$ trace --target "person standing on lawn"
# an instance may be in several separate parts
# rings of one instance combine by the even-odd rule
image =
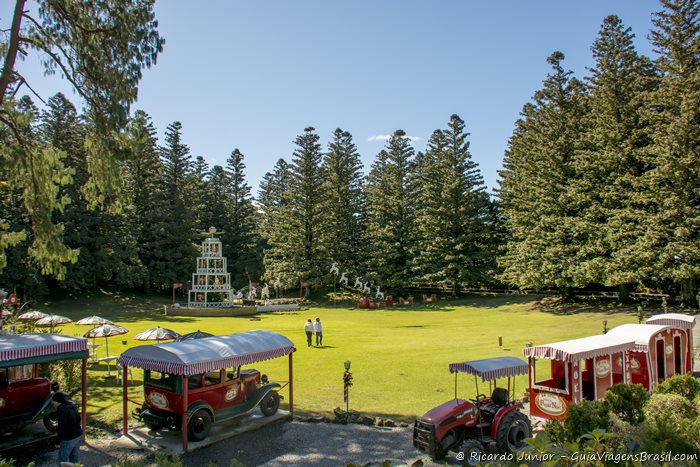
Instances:
[[[63,392],[55,392],[52,398],[52,403],[56,409],[58,426],[57,437],[59,444],[58,459],[59,463],[65,462],[69,462],[74,464],[78,462],[79,450],[83,437],[80,418],[75,403],[67,399],[67,394]]]
[[[312,338],[314,330],[314,325],[311,320],[309,318],[305,324],[304,328],[307,338],[307,344],[309,348],[312,344]]]
[[[323,335],[322,334],[322,325],[319,317],[317,317],[315,322],[313,324],[313,328],[315,333],[316,339],[316,345],[317,347],[322,346]]]

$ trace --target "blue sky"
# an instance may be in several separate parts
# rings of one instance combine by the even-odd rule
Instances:
[[[330,1],[219,1],[157,0],[156,13],[166,45],[155,67],[145,71],[135,108],[143,109],[152,117],[161,138],[168,124],[177,120],[183,123],[183,138],[194,156],[203,156],[210,165],[223,164],[235,147],[244,153],[248,181],[254,189],[279,158],[291,159],[294,138],[310,125],[316,128],[325,147],[335,127],[351,131],[367,171],[384,143],[380,137],[401,128],[415,138],[415,148],[421,151],[433,130],[445,127],[452,113],[460,115],[470,133],[471,151],[490,189],[496,185],[503,154],[521,108],[541,85],[549,69],[546,58],[554,49],[566,54],[565,65],[582,78],[593,64],[590,51],[604,17],[616,13],[637,36],[636,45],[641,54],[652,54],[647,38],[652,13],[661,9],[657,0],[517,1],[428,0],[420,1],[378,0]],[[43,79],[35,57],[17,65],[45,99],[61,90],[77,102],[77,96],[57,77]],[[0,11],[2,27],[8,27],[13,2],[3,2]]]

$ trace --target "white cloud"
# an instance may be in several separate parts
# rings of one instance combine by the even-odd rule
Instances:
[[[385,134],[382,134],[378,135],[370,136],[368,139],[369,142],[382,141],[388,141],[391,137],[392,135]],[[408,139],[413,142],[414,141],[422,141],[423,139],[422,137],[416,136],[407,136]]]

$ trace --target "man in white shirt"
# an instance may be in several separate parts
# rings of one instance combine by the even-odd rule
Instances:
[[[312,338],[314,330],[314,326],[311,320],[309,318],[305,324],[304,328],[307,338],[307,345],[310,347],[312,344]]]
[[[322,332],[322,325],[320,321],[320,318],[317,317],[315,323],[314,321],[313,326],[316,338],[316,345],[317,347],[322,346],[322,341],[323,337]]]

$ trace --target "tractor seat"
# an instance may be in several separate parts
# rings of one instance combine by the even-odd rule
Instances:
[[[506,405],[509,401],[509,394],[507,389],[496,387],[493,391],[491,398],[494,405],[500,407]]]

